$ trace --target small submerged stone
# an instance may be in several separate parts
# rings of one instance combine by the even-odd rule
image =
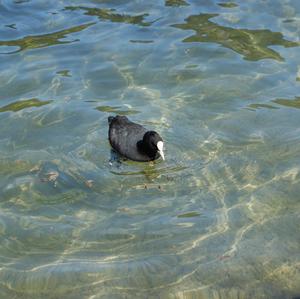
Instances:
[[[36,165],[34,166],[28,171],[32,173],[37,172],[40,170],[40,166],[38,165]]]
[[[50,171],[48,174],[47,172],[43,178],[41,178],[41,181],[46,182],[55,182],[57,179],[59,175],[60,174],[56,171]]]
[[[92,180],[87,180],[85,183],[85,184],[88,188],[92,188],[94,181]]]

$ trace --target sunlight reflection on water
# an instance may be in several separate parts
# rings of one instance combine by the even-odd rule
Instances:
[[[184,1],[180,0],[150,3],[142,1],[91,1],[88,5],[65,0],[60,2],[28,1],[3,1],[0,5],[3,15],[0,27],[0,56],[3,70],[2,75],[0,114],[0,245],[0,297],[9,298],[211,298],[294,298],[300,295],[299,210],[299,87],[298,52],[299,40],[298,17],[300,6],[294,1]],[[110,148],[107,138],[107,117],[116,112],[160,132],[166,143],[166,161],[157,161],[153,164],[132,162],[110,163]]]

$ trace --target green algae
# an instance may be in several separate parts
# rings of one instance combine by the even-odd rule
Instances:
[[[131,109],[127,110],[123,110],[121,106],[111,107],[113,106],[99,106],[95,108],[95,109],[102,112],[115,113],[121,115],[130,115],[140,113],[138,112],[140,111]]]
[[[234,8],[239,6],[235,3],[233,2],[227,2],[225,3],[218,3],[219,6],[226,8]]]
[[[196,34],[186,38],[182,41],[186,43],[194,42],[217,43],[242,55],[246,60],[255,61],[263,59],[273,59],[279,61],[284,61],[283,57],[276,51],[268,47],[271,46],[295,47],[300,45],[299,43],[284,39],[283,34],[279,32],[272,32],[271,30],[263,29],[254,30],[246,29],[238,29],[220,25],[210,20],[213,18],[218,16],[218,14],[201,14],[199,15],[193,15],[188,17],[183,24],[174,24],[173,27],[185,30],[192,30],[196,31]]]
[[[166,6],[172,6],[176,7],[181,6],[187,6],[189,5],[186,1],[182,0],[166,0],[165,3]]]
[[[255,110],[263,108],[272,109],[278,109],[278,108],[268,104],[250,104],[247,108],[250,110]]]
[[[124,23],[133,24],[141,26],[149,26],[153,23],[149,22],[144,22],[144,18],[148,16],[148,14],[133,15],[116,13],[114,9],[94,8],[85,7],[81,6],[68,6],[64,9],[73,11],[77,10],[81,10],[85,12],[84,14],[90,16],[95,16],[99,18],[101,20],[105,20],[118,23]]]
[[[296,97],[293,99],[277,99],[273,101],[274,103],[284,106],[292,108],[295,108],[300,109],[300,97]]]
[[[76,26],[63,30],[47,34],[39,35],[29,35],[24,37],[20,39],[12,40],[0,40],[0,47],[3,46],[14,47],[18,47],[18,49],[14,51],[6,53],[7,54],[17,53],[18,52],[31,49],[43,48],[55,45],[72,43],[79,40],[78,39],[70,40],[61,40],[66,38],[70,34],[74,33],[79,32],[89,27],[95,23],[89,23],[77,26]]]
[[[200,213],[193,211],[195,212],[191,211],[193,212],[189,212],[177,215],[177,218],[190,218],[197,217],[201,215]]]
[[[52,102],[51,100],[47,101],[40,101],[39,99],[33,98],[32,99],[17,101],[4,106],[0,108],[0,112],[4,112],[11,111],[15,112],[28,108],[34,107],[38,107],[46,105]]]

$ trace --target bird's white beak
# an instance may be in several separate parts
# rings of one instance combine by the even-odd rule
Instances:
[[[158,151],[163,160],[165,160],[164,153],[163,151],[164,145],[162,141],[158,141],[157,145]]]

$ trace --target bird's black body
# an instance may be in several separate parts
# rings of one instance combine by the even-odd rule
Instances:
[[[152,131],[147,131],[144,127],[140,125],[130,121],[126,116],[122,116],[116,115],[118,116],[108,118],[109,126],[109,133],[108,135],[110,143],[113,149],[126,158],[136,161],[144,162],[154,160],[159,158],[158,150],[156,146],[157,142],[162,140],[160,136],[156,132]]]

